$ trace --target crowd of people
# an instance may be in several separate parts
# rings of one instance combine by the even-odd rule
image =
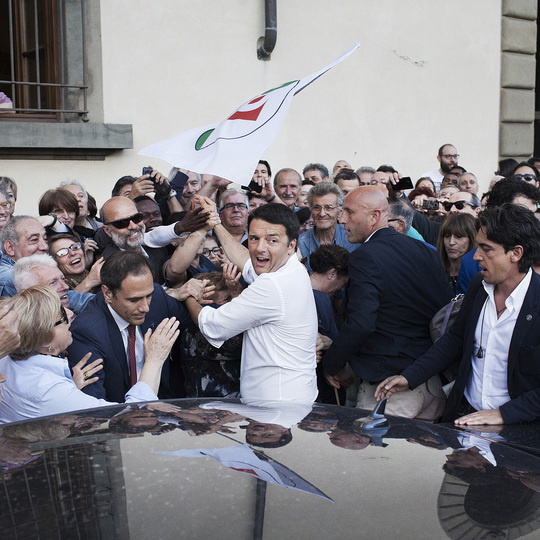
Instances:
[[[240,397],[244,403],[346,403],[369,409],[386,396],[388,413],[431,421],[455,421],[460,424],[500,424],[540,418],[540,354],[539,309],[540,279],[534,270],[540,261],[540,157],[521,162],[501,160],[487,192],[481,195],[477,177],[460,165],[456,147],[447,143],[438,150],[438,167],[419,178],[410,190],[401,190],[402,174],[390,165],[354,167],[339,159],[331,170],[321,163],[307,164],[301,172],[283,167],[273,177],[269,162],[260,160],[249,187],[232,186],[226,179],[173,168],[167,176],[147,167],[139,177],[122,176],[109,194],[90,194],[80,182],[68,179],[42,194],[35,216],[16,214],[17,184],[12,178],[0,177],[0,377],[0,424],[122,402],[139,402],[182,397]],[[434,344],[429,323],[457,294],[466,294],[454,322]]]

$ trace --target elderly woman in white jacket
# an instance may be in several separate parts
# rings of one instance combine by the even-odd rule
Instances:
[[[86,367],[86,357],[81,361],[80,382],[76,386],[63,353],[72,341],[69,316],[62,306],[57,293],[48,286],[39,285],[28,289],[2,302],[2,307],[6,307],[18,316],[20,343],[11,353],[0,360],[0,373],[4,374],[6,379],[1,386],[0,423],[7,423],[61,413],[110,405],[113,403],[84,394],[79,388],[95,380],[91,377],[101,368],[100,361],[96,361]],[[126,394],[126,402],[156,401],[162,367],[178,334],[178,322],[173,318],[163,320],[153,333],[149,330],[144,337],[145,363],[138,381]]]

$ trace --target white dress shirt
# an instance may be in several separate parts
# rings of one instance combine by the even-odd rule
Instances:
[[[112,308],[110,304],[106,304],[109,310],[114,319],[121,334],[124,346],[124,350],[126,351],[126,359],[128,367],[128,373],[129,371],[129,352],[128,345],[129,333],[128,328],[130,323],[126,321]],[[139,379],[144,363],[145,356],[144,355],[144,341],[140,327],[141,326],[135,326],[136,333],[135,331],[136,338],[135,345],[137,376],[137,380]]]
[[[236,298],[217,309],[207,306],[202,309],[198,318],[199,329],[214,347],[220,347],[225,340],[244,332],[241,362],[240,394],[244,400],[313,402],[317,396],[315,347],[317,334],[317,317],[315,304],[308,273],[294,253],[279,270],[257,276],[249,259],[243,270],[244,279],[251,285]]]
[[[1,392],[0,411],[0,423],[6,423],[41,417],[56,414],[111,405],[116,403],[93,397],[79,390],[73,381],[67,360],[54,356],[38,354],[25,360],[13,361],[8,355],[0,360],[0,370],[6,377],[6,381],[0,385]],[[159,399],[149,386],[143,382],[139,382],[126,393],[126,402],[153,401]]]
[[[158,248],[166,246],[170,244],[174,240],[178,239],[180,237],[174,232],[175,223],[169,225],[164,225],[156,227],[150,231],[144,233],[143,238],[143,245],[152,248]]]
[[[465,389],[465,397],[476,410],[490,410],[497,409],[502,405],[510,400],[507,383],[509,347],[516,322],[532,278],[532,268],[505,301],[506,308],[498,319],[494,296],[494,285],[482,283],[488,295],[478,320],[475,332],[475,343],[473,351],[471,376]],[[481,359],[476,356],[481,345],[483,354]]]

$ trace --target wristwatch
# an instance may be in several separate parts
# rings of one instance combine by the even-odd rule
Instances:
[[[171,189],[171,190],[168,196],[167,195],[167,200],[169,200],[176,196],[177,194],[177,192],[173,189]]]

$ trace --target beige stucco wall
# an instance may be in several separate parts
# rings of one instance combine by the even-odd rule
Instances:
[[[101,2],[103,66],[104,122],[133,124],[134,149],[117,153],[101,161],[0,161],[0,174],[14,177],[21,189],[17,212],[35,213],[40,193],[64,179],[72,176],[83,182],[101,205],[108,196],[116,179],[125,174],[137,174],[149,160],[136,155],[142,147],[182,131],[224,119],[240,104],[262,91],[293,78],[302,77],[326,65],[359,41],[362,48],[295,98],[279,136],[264,156],[276,171],[285,165],[300,169],[309,161],[320,161],[331,167],[337,159],[348,159],[354,167],[390,163],[413,179],[436,166],[436,152],[441,143],[453,142],[461,155],[460,163],[477,174],[483,187],[487,185],[498,160],[501,32],[501,3],[497,0],[334,0],[290,0],[278,2],[278,41],[269,63],[257,60],[256,41],[264,32],[264,4],[262,0],[117,0]],[[170,165],[156,160],[150,164],[167,173]]]

